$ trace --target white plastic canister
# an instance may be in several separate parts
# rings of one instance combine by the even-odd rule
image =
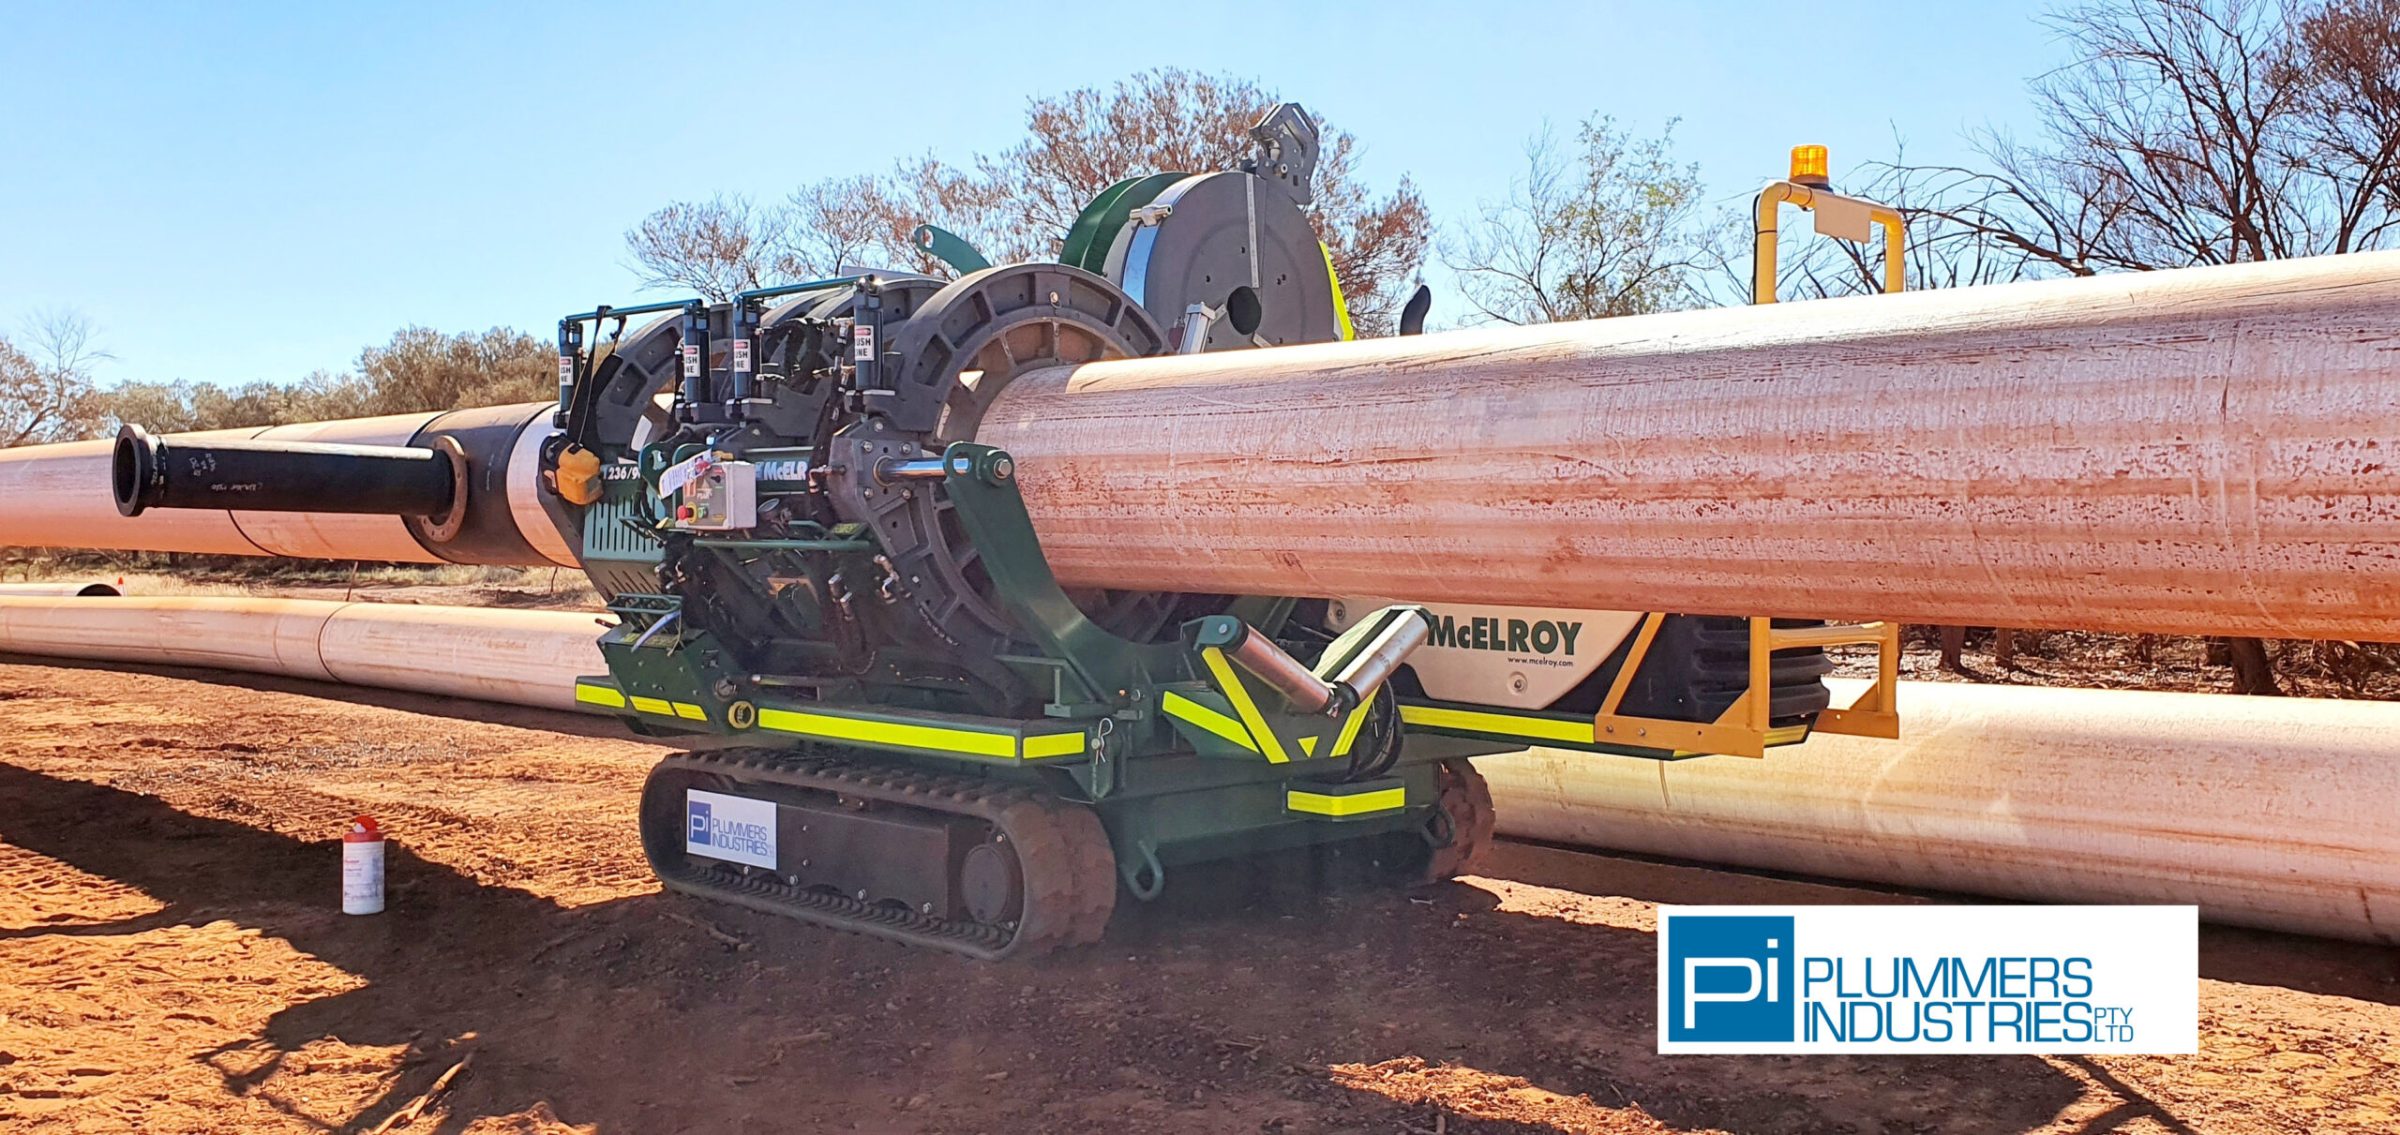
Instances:
[[[385,839],[375,820],[365,815],[354,819],[344,836],[342,866],[342,909],[345,914],[360,915],[379,913],[384,909]]]

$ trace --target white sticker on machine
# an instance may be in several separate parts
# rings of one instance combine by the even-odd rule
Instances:
[[[775,803],[692,789],[687,791],[686,854],[770,869],[776,869],[776,807]]]
[[[875,336],[875,328],[873,324],[861,323],[856,325],[854,332],[854,360],[861,362],[871,361],[876,357]]]

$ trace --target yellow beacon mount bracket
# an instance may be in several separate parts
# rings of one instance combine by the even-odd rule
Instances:
[[[1887,205],[1831,191],[1828,148],[1823,145],[1801,145],[1792,149],[1789,178],[1768,183],[1756,197],[1753,284],[1753,304],[1776,303],[1778,228],[1781,205],[1789,204],[1813,213],[1814,230],[1820,235],[1861,244],[1869,242],[1879,225],[1885,233],[1884,292],[1895,293],[1905,290],[1905,223],[1899,211]]]

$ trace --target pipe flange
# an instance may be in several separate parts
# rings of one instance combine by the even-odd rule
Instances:
[[[138,517],[147,508],[149,494],[159,481],[158,458],[159,441],[140,426],[128,422],[120,427],[112,453],[112,493],[116,509],[124,518]]]
[[[431,544],[446,544],[455,539],[463,528],[469,512],[470,480],[470,466],[464,448],[454,437],[443,436],[433,439],[429,447],[446,458],[451,468],[453,488],[449,506],[439,515],[406,517],[404,522],[414,535]]]

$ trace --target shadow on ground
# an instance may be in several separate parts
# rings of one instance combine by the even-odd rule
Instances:
[[[427,1088],[460,1037],[475,1053],[474,1074],[452,1093],[443,1129],[544,1103],[561,1119],[610,1131],[864,1129],[868,1130],[1211,1131],[1434,1130],[1432,1107],[1381,1085],[1439,1081],[1495,1100],[1486,1118],[1452,1111],[1442,1127],[1461,1134],[1572,1129],[1634,1107],[1676,1129],[2018,1132],[2047,1123],[2083,1091],[2073,1078],[2035,1058],[1661,1058],[1651,1052],[1653,938],[1647,932],[1499,911],[1489,891],[1458,884],[1405,895],[1293,870],[1188,871],[1166,901],[1123,912],[1104,945],[1037,963],[981,964],[668,896],[645,895],[569,910],[520,890],[485,885],[394,848],[388,914],[347,920],[315,900],[327,890],[335,848],[181,811],[153,798],[0,764],[0,839],[144,890],[168,908],[128,924],[68,931],[88,934],[227,919],[279,937],[369,984],[278,1013],[261,1039],[285,1053],[326,1035],[360,1045],[412,1045],[421,1057],[351,1128],[369,1129]],[[1513,1102],[1511,1093],[1567,1097],[1551,1112]],[[252,1091],[271,1069],[226,1086]]]

